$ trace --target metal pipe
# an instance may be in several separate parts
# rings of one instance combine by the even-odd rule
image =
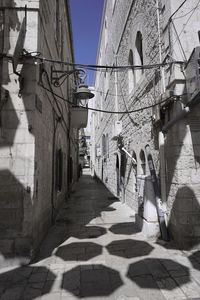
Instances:
[[[156,0],[157,16],[157,23],[158,35],[158,39],[159,55],[159,61],[162,65],[162,45],[161,41],[160,26],[160,21],[159,8],[159,4],[158,0]],[[164,69],[161,65],[160,69],[161,79],[162,81],[161,94],[164,93],[165,93],[166,87],[165,82],[165,78]]]
[[[166,201],[166,180],[165,159],[164,142],[164,134],[161,132],[159,132],[159,145],[160,163],[160,174],[161,192],[161,198],[163,203],[167,202]]]
[[[164,133],[166,133],[168,130],[169,129],[176,123],[183,118],[191,111],[189,107],[190,106],[186,106],[181,113],[178,114],[174,119],[170,120],[167,124],[163,126],[162,131]]]
[[[148,162],[151,176],[152,178],[153,186],[155,194],[156,206],[159,223],[160,227],[161,235],[163,239],[163,240],[168,241],[169,239],[169,238],[165,221],[164,214],[162,207],[162,201],[160,197],[160,193],[159,188],[157,177],[154,165],[153,160],[150,149],[149,145],[146,145],[145,148]]]
[[[115,111],[119,111],[119,107],[118,96],[118,72],[115,72],[115,90],[116,94],[115,99]],[[115,52],[115,64],[117,67],[118,63],[117,59],[117,55]],[[119,121],[119,116],[117,113],[117,121]],[[113,52],[114,50],[114,45],[113,47]]]
[[[137,165],[137,162],[136,161],[127,150],[123,147],[122,148],[122,149],[131,159],[134,164]]]

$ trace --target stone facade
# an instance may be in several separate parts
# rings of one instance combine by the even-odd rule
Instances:
[[[169,230],[170,236],[175,239],[181,248],[189,248],[198,246],[200,241],[200,208],[199,204],[200,198],[199,191],[200,185],[199,150],[200,140],[199,105],[195,106],[188,115],[178,121],[163,134],[162,129],[169,121],[174,119],[184,108],[188,101],[186,88],[185,65],[180,63],[172,63],[176,61],[185,62],[190,56],[194,48],[199,45],[199,33],[197,24],[200,20],[198,1],[190,1],[178,9],[182,2],[169,0],[144,0],[134,1],[115,0],[111,1],[105,1],[98,55],[97,64],[108,66],[147,65],[155,65],[151,69],[123,69],[119,71],[108,69],[96,73],[95,82],[95,98],[96,108],[113,112],[124,111],[122,114],[97,112],[93,114],[93,149],[96,148],[95,173],[113,193],[130,206],[139,214],[139,223],[148,221],[145,217],[145,198],[151,198],[149,190],[146,185],[150,174],[146,155],[145,146],[149,144],[161,189],[161,195],[166,222]],[[122,150],[123,146],[133,158],[133,160]],[[155,66],[160,63],[169,63],[161,68]],[[163,101],[162,105],[153,106],[159,101]],[[137,110],[131,114],[127,112]],[[148,107],[142,111],[142,107]]]
[[[60,88],[54,88],[50,80],[51,67],[64,70],[63,66],[35,59],[34,56],[37,54],[50,59],[74,62],[73,45],[69,7],[68,1],[60,0],[41,1],[19,0],[12,1],[6,0],[0,0],[0,52],[5,53],[7,57],[0,58],[0,78],[1,86],[0,109],[0,266],[21,261],[29,261],[38,249],[41,241],[55,217],[58,209],[68,195],[73,184],[77,180],[78,158],[77,140],[78,136],[77,129],[73,129],[70,125],[70,107],[67,103],[52,95],[52,90],[57,94],[71,101],[72,97],[73,81],[68,79]],[[16,43],[31,54],[20,59],[15,74],[11,60],[8,56],[12,56],[15,52]],[[25,13],[25,5],[27,5],[27,24],[24,45],[19,33]]]

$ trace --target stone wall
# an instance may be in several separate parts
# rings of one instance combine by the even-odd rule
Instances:
[[[182,110],[187,102],[184,67],[173,63],[171,67],[146,69],[142,72],[141,70],[123,70],[119,72],[111,71],[97,73],[95,82],[96,96],[96,108],[112,111],[125,111],[140,110],[136,112],[120,114],[107,114],[99,112],[96,115],[95,127],[96,145],[102,147],[102,135],[109,134],[109,143],[108,152],[104,157],[100,156],[96,157],[95,173],[115,195],[132,207],[143,218],[143,207],[139,204],[140,189],[139,175],[149,175],[149,169],[145,152],[145,146],[149,143],[160,184],[166,218],[170,234],[178,243],[180,247],[185,248],[195,246],[199,244],[199,159],[198,151],[199,147],[199,106],[195,107],[194,111],[185,118],[176,123],[164,136],[164,147],[159,146],[159,139],[163,125],[178,115]],[[156,1],[128,1],[116,0],[114,8],[111,1],[105,1],[98,58],[98,63],[111,66],[115,63],[119,65],[139,64],[150,65],[160,63],[160,53],[162,62],[184,61],[188,59],[194,47],[198,46],[199,42],[198,34],[199,8],[195,0],[179,9],[174,16],[173,22],[168,20],[180,5],[180,1],[161,1],[157,11]],[[115,121],[122,121],[121,140],[124,146],[137,162],[137,166],[133,164],[128,156],[124,157],[123,151],[118,147],[116,139],[112,140]],[[161,107],[150,107],[165,97],[165,90],[174,92],[176,101],[168,105],[164,104],[166,111],[162,110],[161,119],[157,116]],[[142,47],[143,57],[139,57],[136,43],[138,31],[142,37]],[[160,20],[160,50],[159,47],[158,15]],[[133,58],[130,64],[131,50]],[[149,108],[140,111],[144,106]]]
[[[55,24],[56,16],[55,1],[48,1],[45,7],[43,1],[19,1],[1,2],[0,10],[3,22],[3,35],[3,52],[12,55],[19,35],[20,26],[24,17],[24,7],[27,3],[27,29],[24,47],[26,51],[32,53],[32,57],[24,57],[17,66],[17,72],[21,75],[13,74],[12,64],[8,58],[1,59],[2,67],[0,76],[1,84],[1,102],[5,101],[1,113],[0,136],[0,209],[1,218],[0,225],[0,241],[1,265],[7,264],[22,260],[30,259],[37,251],[40,243],[56,215],[57,210],[66,198],[69,192],[72,183],[78,179],[75,171],[71,184],[68,183],[68,161],[71,153],[74,160],[74,171],[77,167],[77,149],[74,141],[77,136],[77,131],[70,127],[69,118],[70,111],[67,103],[54,97],[51,92],[52,86],[50,79],[50,63],[45,63],[41,65],[41,61],[33,58],[37,53],[45,57],[60,60],[73,61],[73,49],[68,7],[65,1],[60,1],[57,10],[57,25]],[[54,92],[71,101],[72,81],[66,83],[60,88],[53,88]],[[59,64],[53,67],[63,68]],[[60,159],[60,167],[58,167],[58,159]],[[58,188],[58,175],[60,179]],[[60,158],[57,156],[60,150]],[[45,88],[51,91],[49,93]]]

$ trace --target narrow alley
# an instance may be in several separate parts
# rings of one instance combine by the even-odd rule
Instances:
[[[183,252],[178,250],[170,243],[164,243],[160,241],[147,240],[137,229],[134,222],[135,218],[134,211],[114,197],[102,184],[91,177],[86,168],[76,187],[76,191],[72,193],[71,197],[64,205],[60,211],[55,224],[50,230],[43,243],[39,253],[34,262],[28,266],[15,267],[0,270],[0,290],[1,300],[44,299],[52,300],[63,299],[112,299],[123,300],[156,299],[160,300],[169,299],[200,299],[200,252]]]

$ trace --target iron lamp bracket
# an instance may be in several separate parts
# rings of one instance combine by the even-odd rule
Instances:
[[[51,84],[52,84],[56,87],[60,87],[69,76],[73,74],[76,74],[76,77],[78,84],[83,84],[87,75],[85,70],[83,69],[64,70],[54,70],[52,66],[51,67]]]

